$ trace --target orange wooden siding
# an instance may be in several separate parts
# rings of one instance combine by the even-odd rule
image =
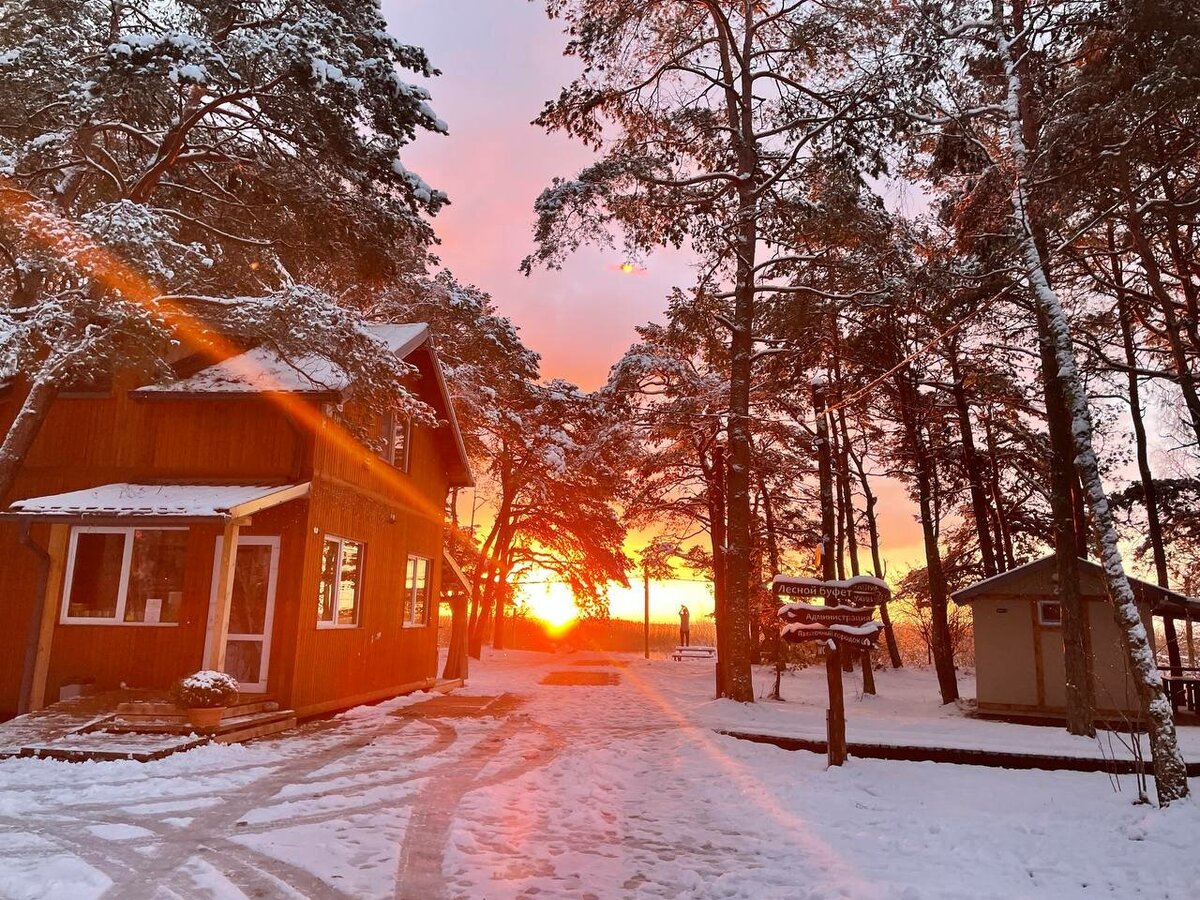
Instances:
[[[243,534],[282,536],[267,693],[301,712],[315,712],[430,682],[436,673],[436,599],[439,595],[443,533],[442,513],[449,484],[447,454],[453,447],[448,427],[415,426],[412,430],[409,474],[391,475],[374,464],[368,447],[336,439],[330,423],[316,434],[300,433],[268,398],[257,396],[138,399],[128,396],[129,380],[111,395],[59,399],[54,405],[9,497],[2,502],[116,482],[313,483],[310,498],[256,514]],[[46,695],[53,702],[62,684],[88,679],[100,689],[119,686],[162,688],[201,664],[218,526],[191,525],[181,620],[178,626],[55,625]],[[19,525],[0,522],[0,553],[13,564],[0,567],[0,598],[13,625],[0,634],[0,719],[15,712],[32,614],[37,573],[35,556],[19,544]],[[317,629],[316,611],[321,549],[325,533],[361,541],[365,548],[360,624],[354,629]],[[409,553],[431,559],[429,627],[404,628],[405,570]],[[0,398],[0,424],[10,422],[20,397]],[[423,378],[414,386],[429,401],[437,397],[432,379]],[[32,531],[41,546],[46,546],[49,528],[37,525]]]

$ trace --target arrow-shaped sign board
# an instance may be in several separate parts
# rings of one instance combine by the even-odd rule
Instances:
[[[800,603],[782,605],[778,611],[778,617],[785,622],[809,625],[838,625],[863,626],[872,620],[874,611],[873,607],[833,606],[822,606]]]
[[[831,631],[831,636],[839,646],[852,646],[864,649],[869,649],[875,646],[879,632],[875,632],[869,635],[856,635],[835,631]]]
[[[818,629],[793,631],[784,630],[781,632],[783,639],[791,643],[814,642],[826,641],[832,639],[834,633],[825,628]]]
[[[785,640],[795,643],[813,641],[833,640],[840,645],[847,645],[866,649],[875,645],[882,623],[873,622],[859,627],[837,625],[830,627],[815,624],[809,625],[794,623],[781,627],[781,635]]]
[[[795,597],[823,597],[828,601],[834,601],[860,607],[876,607],[887,601],[890,596],[890,591],[885,582],[868,576],[860,576],[842,581],[823,581],[815,579],[797,578],[776,575],[772,583],[773,593],[778,596]]]

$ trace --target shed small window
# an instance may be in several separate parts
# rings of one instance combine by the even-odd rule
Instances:
[[[319,588],[317,625],[324,628],[353,627],[358,626],[360,613],[363,554],[363,544],[342,538],[327,536],[323,542]]]
[[[1050,626],[1060,626],[1062,623],[1062,611],[1060,602],[1055,601],[1039,601],[1039,620],[1040,624]]]
[[[429,559],[411,554],[407,559],[406,582],[406,601],[404,623],[406,627],[419,627],[429,625],[430,592],[430,575],[431,563]]]
[[[177,624],[180,620],[186,563],[187,529],[154,529],[78,527],[72,530],[68,551],[68,562],[61,621],[70,624],[120,624],[143,625]]]

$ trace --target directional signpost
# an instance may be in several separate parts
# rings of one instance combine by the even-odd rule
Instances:
[[[843,581],[825,581],[776,575],[772,583],[774,595],[791,598],[824,598],[825,605],[796,602],[786,603],[778,609],[782,638],[790,642],[824,642],[829,693],[829,707],[827,712],[828,765],[841,765],[846,757],[845,719],[840,651],[843,646],[866,650],[874,645],[883,624],[873,620],[874,610],[889,599],[890,591],[883,580],[862,576]]]

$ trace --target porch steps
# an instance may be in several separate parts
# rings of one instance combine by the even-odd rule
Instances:
[[[117,736],[103,731],[94,731],[68,735],[44,744],[22,747],[19,756],[74,762],[95,761],[125,761],[150,762],[209,742],[210,738],[193,734],[185,735],[124,734]]]
[[[121,704],[117,707],[112,724],[129,731],[156,731],[161,730],[156,726],[189,726],[185,713],[175,704],[167,702],[135,702]],[[265,700],[251,703],[240,703],[227,709],[222,721],[256,715],[275,713],[281,709],[276,701]]]
[[[185,713],[160,694],[129,700],[130,692],[113,693],[65,701],[0,724],[0,757],[33,757],[73,761],[154,760],[210,742],[231,743],[258,739],[293,729],[297,726],[295,712],[267,699],[252,700],[229,708],[218,727],[199,732],[188,722]]]
[[[221,730],[214,734],[212,739],[219,743],[237,743],[255,740],[297,728],[297,720],[293,710],[284,710],[274,714],[264,713],[256,715],[238,717],[228,722],[223,721]],[[226,725],[230,725],[230,730],[225,730]]]
[[[199,732],[187,719],[186,714],[172,703],[133,703],[120,705],[114,717],[98,727],[110,734],[131,734],[188,735],[201,732],[205,737],[224,743],[240,742],[279,733],[296,727],[296,717],[293,710],[281,709],[277,701],[264,700],[238,704],[228,709],[217,727]]]
[[[249,728],[258,728],[269,725],[282,725],[274,730],[279,731],[294,727],[296,719],[294,711],[277,709],[269,711],[259,711],[246,714],[226,714],[216,728],[199,730],[190,724],[183,715],[131,722],[123,718],[117,718],[101,724],[99,729],[114,734],[183,734],[200,733],[224,739],[228,734],[239,733]]]

